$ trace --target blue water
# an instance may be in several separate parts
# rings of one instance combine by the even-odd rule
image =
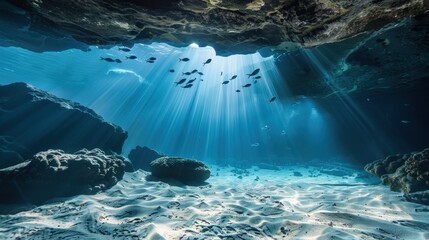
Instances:
[[[55,52],[36,53],[14,47],[0,48],[0,78],[2,84],[20,81],[26,82],[58,96],[78,102],[93,109],[107,121],[117,124],[129,132],[129,136],[122,151],[125,155],[137,145],[148,146],[166,154],[218,162],[284,162],[296,157],[293,138],[307,138],[314,151],[316,147],[330,151],[335,142],[329,135],[329,126],[325,122],[325,117],[310,99],[280,100],[278,96],[289,94],[276,67],[274,57],[263,57],[258,53],[251,55],[235,55],[227,57],[216,56],[215,50],[209,47],[201,48],[194,46],[183,48],[176,48],[163,44],[142,45],[137,43],[128,54],[116,48],[106,49],[91,47],[89,52],[74,50]],[[195,78],[194,86],[188,90],[173,83],[185,77],[189,80]],[[100,60],[101,56],[121,59],[123,63],[112,63]],[[246,76],[257,68],[261,69],[257,81]],[[194,70],[202,71],[203,77],[196,73],[188,77],[182,73]],[[157,57],[156,61],[152,64],[145,61],[148,57]],[[137,60],[126,60],[126,56],[137,55]],[[221,82],[231,79],[233,75],[239,76],[225,85]],[[190,62],[180,62],[179,58],[190,57]],[[214,60],[203,67],[203,62],[210,58]],[[246,83],[252,84],[251,88],[242,88]],[[268,101],[273,97],[278,98],[273,102]],[[170,69],[176,70],[171,74]]]

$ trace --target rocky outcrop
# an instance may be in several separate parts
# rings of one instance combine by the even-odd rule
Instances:
[[[4,136],[8,139],[13,139],[15,146],[20,145],[19,149],[24,148],[28,151],[22,159],[48,149],[60,149],[70,153],[77,151],[84,148],[90,149],[97,148],[109,153],[112,152],[121,153],[123,143],[127,137],[127,133],[119,127],[106,122],[92,110],[73,102],[58,98],[54,96],[24,83],[15,83],[8,85],[0,86],[0,136]],[[19,150],[15,147],[16,153],[20,154],[24,151]],[[8,149],[12,148],[10,143]]]
[[[287,45],[281,44],[287,41],[296,42],[309,47],[345,39],[363,32],[379,29],[387,24],[398,21],[406,17],[422,14],[429,9],[428,1],[414,0],[405,0],[401,1],[391,0],[378,1],[368,0],[359,1],[341,0],[306,0],[302,1],[292,0],[281,1],[271,0],[244,0],[226,1],[200,0],[144,1],[128,0],[124,1],[110,0],[101,1],[91,0],[45,0],[41,1],[25,0],[7,0],[30,15],[29,31],[48,36],[70,36],[84,43],[92,45],[126,44],[156,42],[165,42],[175,46],[186,46],[194,42],[202,46],[210,45],[214,47],[219,55],[227,55],[241,53],[252,53],[263,47],[272,46],[277,49],[287,50]],[[11,14],[1,14],[7,21]]]
[[[167,157],[163,157],[155,160],[150,163],[152,175],[154,177],[162,179],[166,179],[170,178],[175,179],[186,184],[201,184],[210,177],[210,171],[208,167],[203,163],[199,161],[195,160],[181,158]]]
[[[102,150],[96,149],[90,151],[84,149],[72,154],[68,154],[61,150],[50,150],[38,153],[30,160],[5,169],[0,169],[0,203],[26,203],[39,204],[56,197],[67,197],[79,194],[94,194],[102,190],[108,189],[122,179],[124,172],[124,157],[107,155]]]
[[[429,187],[429,148],[422,150],[424,151],[408,154],[390,156],[383,160],[376,161],[365,166],[366,171],[379,177],[383,183],[390,186],[391,190],[406,193],[406,199],[410,199],[414,201],[418,201],[418,199],[422,199],[423,203],[427,203],[427,199]]]
[[[143,147],[137,146],[136,148],[132,149],[128,156],[132,163],[134,168],[137,169],[141,169],[146,171],[150,171],[151,169],[150,163],[156,159],[163,157],[165,156],[145,146]]]

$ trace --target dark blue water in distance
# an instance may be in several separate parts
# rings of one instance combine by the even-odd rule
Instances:
[[[428,94],[426,94],[428,48],[424,45],[415,45],[422,38],[412,39],[401,26],[372,35],[367,34],[338,44],[329,44],[309,49],[297,48],[287,53],[269,55],[257,53],[249,55],[216,56],[215,49],[208,47],[200,48],[196,43],[184,48],[177,48],[161,43],[154,43],[150,45],[136,44],[129,53],[118,50],[118,45],[104,50],[91,45],[89,51],[73,50],[38,53],[14,47],[0,47],[0,83],[26,82],[60,97],[78,102],[94,110],[106,120],[124,128],[129,134],[123,149],[124,156],[137,145],[150,147],[167,155],[192,158],[219,164],[248,165],[267,163],[280,165],[292,162],[303,162],[316,159],[323,161],[338,159],[361,165],[390,154],[418,150],[426,146],[429,120],[427,110]],[[395,81],[402,74],[392,71],[400,66],[413,71],[406,74],[415,76],[423,86],[411,94],[408,87],[395,86]],[[195,79],[193,88],[184,88],[174,83],[184,78]],[[355,81],[355,86],[351,84],[341,86],[329,85],[334,77],[348,83]],[[309,81],[320,81],[331,87],[331,94]],[[375,40],[382,37],[391,40],[388,48],[382,46]],[[420,59],[422,65],[407,66],[407,58]],[[246,76],[256,69],[260,69],[259,79]],[[121,59],[122,63],[102,61],[99,57]],[[366,48],[376,48],[377,57],[365,53]],[[366,85],[374,84],[374,90],[369,86],[367,91],[354,91]],[[203,74],[194,73],[189,76],[182,74],[195,70]],[[150,57],[156,57],[154,64],[145,61]],[[138,56],[134,61],[125,57],[131,55]],[[179,61],[180,58],[190,58],[188,62]],[[202,65],[208,59],[213,59],[210,64]],[[350,94],[336,95],[336,91]],[[320,95],[313,98],[304,94]],[[252,86],[245,88],[246,83]]]

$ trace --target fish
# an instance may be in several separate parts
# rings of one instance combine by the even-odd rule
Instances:
[[[182,87],[183,88],[190,88],[194,85],[192,84],[188,84]]]
[[[188,58],[179,58],[179,62],[187,62],[191,59]]]
[[[182,79],[177,82],[175,82],[176,84],[176,86],[185,82],[186,80],[186,78],[184,78]]]
[[[118,50],[125,52],[130,52],[131,50],[131,49],[124,47],[119,47]]]
[[[255,77],[253,78],[255,79],[261,79],[261,76],[257,76]]]
[[[129,56],[126,56],[126,59],[131,59],[132,60],[137,59],[137,56],[133,55]]]
[[[401,120],[401,123],[406,124],[412,123],[410,122],[412,121],[407,120]]]
[[[237,78],[237,75],[236,75],[232,76],[233,77],[229,80],[233,80]]]
[[[191,72],[184,72],[186,73],[182,73],[182,75],[187,75],[187,76],[191,75]]]
[[[246,84],[241,87],[250,87],[252,85],[250,84]]]
[[[204,74],[202,72],[198,72],[199,75],[203,76]]]
[[[193,82],[197,79],[195,78],[190,80],[186,83],[188,84]]]
[[[257,82],[257,80],[254,80],[254,84],[258,83]]]
[[[197,72],[199,71],[195,69],[194,70],[190,72],[193,74]]]
[[[100,57],[100,60],[103,60],[109,62],[115,62],[115,60],[111,58],[106,58]]]
[[[154,61],[158,59],[154,57],[150,57],[148,60]]]
[[[253,143],[249,146],[253,147],[257,147],[261,145],[258,143]]]
[[[275,101],[276,99],[276,97],[272,97],[269,101],[270,103]]]
[[[268,130],[272,128],[268,125],[266,125],[262,127],[261,130]]]
[[[286,131],[284,130],[282,130],[281,133],[281,135],[286,135]]]
[[[222,71],[220,75],[221,75],[222,77],[223,73]]]
[[[242,92],[240,90],[236,90],[237,93]]]
[[[205,65],[211,63],[212,59],[207,59],[203,64],[204,67]]]
[[[115,62],[119,63],[123,63],[122,62],[120,59],[115,59]]]
[[[170,69],[169,71],[170,73],[174,73],[176,71],[174,69]]]
[[[146,60],[147,63],[154,63],[154,61],[152,60]]]
[[[226,81],[222,82],[222,84],[228,84],[229,82],[230,81]]]
[[[260,71],[259,67],[258,69],[255,70],[251,73],[246,75],[248,75],[248,78],[251,78],[249,77],[257,75]]]

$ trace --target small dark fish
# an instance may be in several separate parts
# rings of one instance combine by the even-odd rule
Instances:
[[[261,76],[257,76],[255,77],[253,78],[255,79],[261,79]]]
[[[222,71],[220,75],[221,75],[222,77],[223,73]]]
[[[250,84],[246,84],[241,87],[250,87],[252,85]]]
[[[185,82],[186,80],[186,78],[185,78],[183,79],[182,79],[177,82],[175,82],[176,84],[176,86]]]
[[[272,97],[269,101],[270,103],[275,101],[276,99],[276,97]]]
[[[182,75],[187,75],[188,76],[192,74],[191,72],[184,72],[186,73],[182,73]]]
[[[152,60],[146,60],[147,63],[154,63],[154,61]]]
[[[126,59],[131,59],[132,60],[137,59],[137,56],[133,55],[129,56],[127,56]]]
[[[254,80],[255,85],[257,82],[257,80]]]
[[[170,69],[169,71],[170,73],[174,73],[176,71],[174,69]]]
[[[201,72],[198,72],[198,74],[202,76],[203,75],[205,75]]]
[[[106,58],[100,57],[100,60],[103,60],[109,62],[115,62],[115,60],[111,58]]]
[[[191,59],[187,58],[184,58],[180,59],[179,57],[179,62],[183,62],[181,61],[186,62],[187,62]]]
[[[190,88],[194,85],[192,84],[188,84],[182,87],[183,88]]]
[[[194,69],[191,73],[193,74],[198,72],[198,70]]]
[[[115,62],[119,63],[123,63],[122,62],[120,59],[115,59]]]
[[[130,52],[131,50],[131,49],[124,47],[119,47],[118,50],[125,52]]]
[[[235,75],[229,80],[233,80],[237,78],[237,75]]]
[[[195,81],[197,79],[195,78],[190,80],[186,83],[189,84]]]
[[[248,75],[248,78],[251,78],[249,77],[257,75],[260,71],[259,67],[258,69],[255,70],[251,73],[246,75]]]
[[[204,81],[202,78],[200,81]]]
[[[203,66],[207,64],[211,63],[212,59],[207,59],[203,64]]]
[[[242,92],[240,90],[236,90],[237,93]]]
[[[157,60],[155,57],[150,57],[148,60],[154,61]]]
[[[230,81],[225,81],[221,84],[228,84],[229,82]]]

